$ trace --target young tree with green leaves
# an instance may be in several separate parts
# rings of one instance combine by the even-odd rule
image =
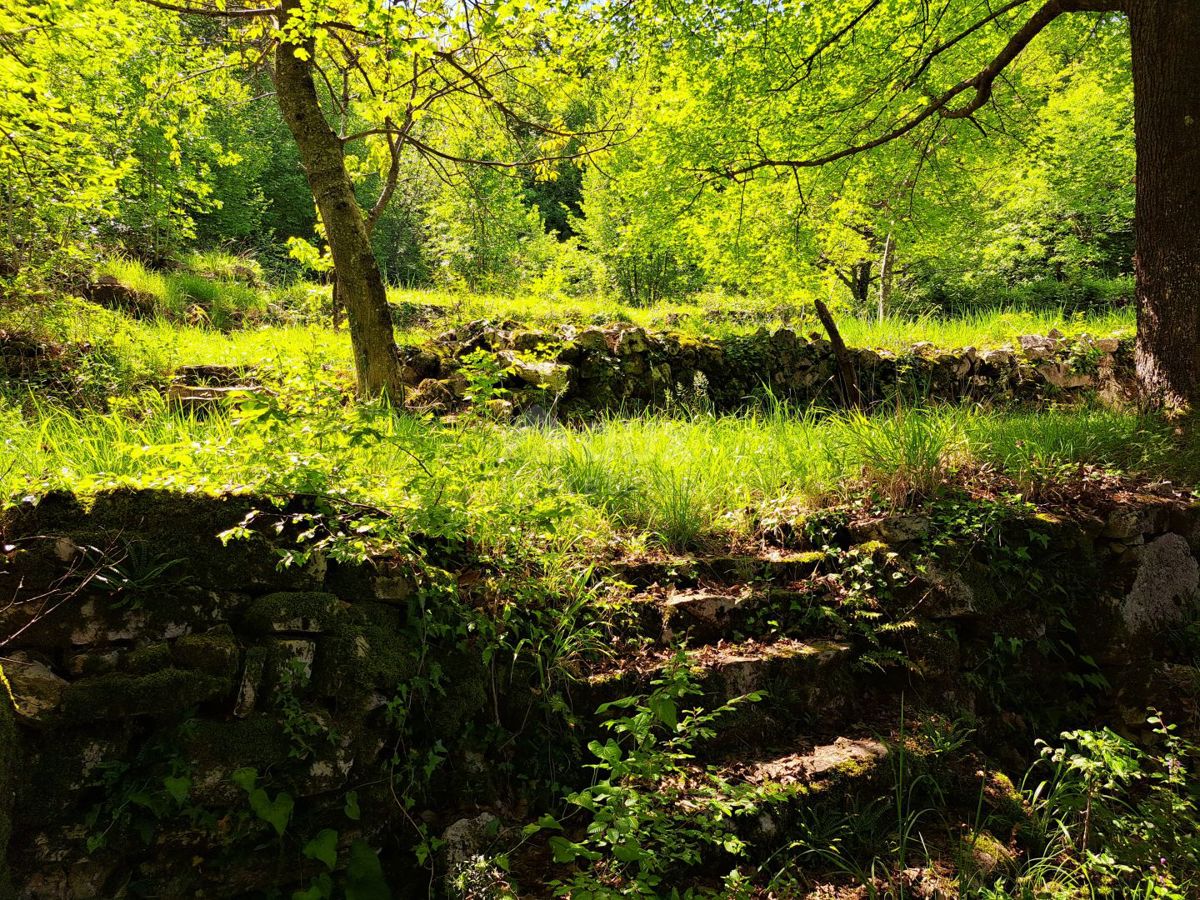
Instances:
[[[546,0],[530,3],[469,0],[461,5],[419,0],[404,4],[381,4],[365,0],[287,0],[231,5],[219,0],[196,2],[165,0],[132,0],[186,16],[214,18],[227,24],[230,62],[270,69],[276,102],[296,142],[334,263],[338,302],[346,308],[361,395],[400,398],[402,392],[395,343],[383,277],[371,243],[371,232],[396,191],[403,152],[414,152],[441,172],[466,164],[508,169],[551,165],[580,153],[567,147],[577,137],[555,114],[555,100],[570,69],[572,19]],[[534,141],[514,142],[525,151],[510,158],[470,158],[448,150],[444,138],[459,126],[474,126],[482,117]],[[379,193],[367,208],[360,205],[346,158],[349,146],[364,143],[368,157],[380,160],[383,176]],[[526,97],[537,86],[537,115],[527,111]]]

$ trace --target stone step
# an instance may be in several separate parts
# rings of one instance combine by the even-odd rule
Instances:
[[[766,553],[759,555],[733,555],[702,557],[669,557],[635,560],[621,560],[610,565],[602,575],[606,580],[620,582],[643,589],[655,586],[695,587],[704,583],[738,584],[770,583],[780,585],[807,578],[817,572],[825,556],[821,551],[797,553]]]
[[[170,404],[178,407],[186,413],[194,415],[204,414],[219,409],[231,399],[240,399],[248,392],[254,392],[260,389],[253,385],[211,386],[203,386],[181,383],[173,383],[167,387],[166,398]]]
[[[685,700],[684,707],[714,709],[735,699],[756,692],[763,695],[762,702],[745,704],[721,721],[721,738],[736,740],[771,721],[790,730],[805,720],[820,716],[832,723],[848,694],[852,653],[849,644],[823,640],[804,641],[786,638],[770,641],[720,642],[684,651],[700,693]],[[662,677],[676,655],[670,650],[654,647],[615,660],[610,667],[589,676],[575,695],[577,709],[587,713],[608,702],[653,691],[653,682]]]
[[[251,366],[235,366],[212,364],[178,366],[174,371],[173,380],[176,384],[196,386],[221,387],[236,387],[257,384],[257,370]]]
[[[805,614],[824,594],[816,585],[800,583],[794,589],[745,585],[673,589],[662,595],[652,598],[661,616],[660,642],[667,647],[679,644],[694,646],[725,640],[762,636],[771,630],[787,629],[789,625],[798,624],[809,627]]]

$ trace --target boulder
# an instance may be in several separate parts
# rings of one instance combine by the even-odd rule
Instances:
[[[42,724],[58,710],[68,682],[55,674],[44,664],[20,652],[13,652],[3,663],[2,672],[8,682],[18,719],[30,724]]]
[[[1025,356],[1031,360],[1041,360],[1050,358],[1058,348],[1058,341],[1051,337],[1036,335],[1023,335],[1018,339]]]
[[[1048,362],[1038,366],[1036,370],[1041,377],[1050,384],[1059,389],[1066,390],[1073,390],[1092,386],[1094,382],[1093,376],[1087,373],[1074,372],[1064,364]]]
[[[571,367],[548,360],[542,361],[530,361],[517,356],[508,355],[507,360],[514,374],[529,385],[547,390],[554,394],[564,394],[570,385]]]
[[[1195,601],[1200,582],[1200,565],[1192,555],[1186,540],[1177,534],[1168,533],[1128,552],[1136,559],[1136,572],[1132,588],[1119,602],[1119,611],[1123,622],[1131,637],[1136,640],[1149,639],[1185,620],[1185,606]]]

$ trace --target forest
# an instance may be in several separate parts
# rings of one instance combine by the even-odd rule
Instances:
[[[1186,900],[1200,895],[1200,188],[1200,2],[1180,0],[0,0],[0,899],[140,897],[337,898],[977,898]]]

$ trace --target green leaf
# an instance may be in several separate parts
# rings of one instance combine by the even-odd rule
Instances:
[[[312,882],[308,888],[302,891],[295,891],[292,896],[292,900],[326,900],[333,896],[333,881],[329,874],[323,873]]]
[[[188,796],[192,782],[190,778],[186,777],[180,777],[168,776],[163,779],[164,787],[173,800],[178,804],[183,804],[186,800]]]
[[[259,788],[251,792],[250,803],[252,809],[258,817],[272,826],[279,836],[283,835],[291,816],[294,806],[293,798],[286,792],[280,792],[274,800],[270,800],[265,790]]]
[[[253,791],[257,778],[257,769],[247,767],[235,770],[230,776],[232,781],[248,793]]]
[[[358,796],[356,791],[351,791],[347,793],[343,810],[345,815],[350,819],[357,822],[361,817],[361,813]]]
[[[335,869],[337,862],[337,849],[338,831],[327,828],[321,830],[317,835],[307,843],[303,849],[303,856],[322,862],[331,872]]]
[[[363,840],[356,840],[350,847],[348,864],[346,873],[347,879],[345,890],[346,900],[391,900],[392,894],[386,882],[380,862],[376,853]]]
[[[678,721],[676,704],[670,697],[656,694],[647,699],[649,708],[656,718],[670,729],[675,731]]]
[[[562,836],[554,836],[549,839],[549,845],[552,851],[555,862],[562,863],[571,863],[582,853],[582,846]]]
[[[620,861],[626,863],[636,862],[642,858],[644,853],[641,847],[635,843],[620,843],[613,847],[613,855]]]

